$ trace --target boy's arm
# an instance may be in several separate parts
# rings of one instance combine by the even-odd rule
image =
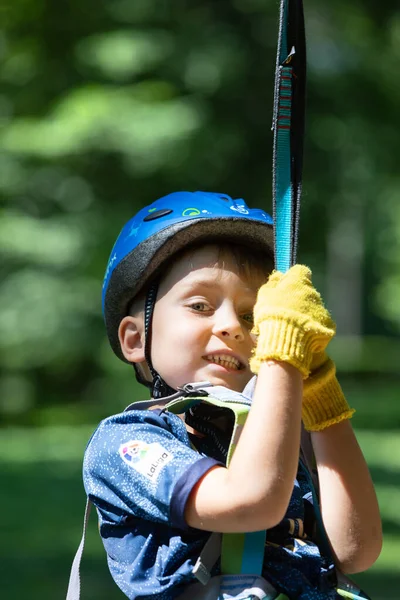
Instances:
[[[185,508],[185,516],[187,524],[193,527],[210,531],[227,532],[247,532],[271,528],[280,522],[284,516],[290,499],[297,470],[299,454],[302,393],[302,377],[299,371],[290,364],[268,361],[261,365],[251,408],[229,468],[217,467],[207,472],[191,493]]]
[[[311,365],[312,372],[309,378],[304,382],[302,416],[304,425],[310,432],[318,469],[321,498],[321,508],[324,524],[339,566],[344,572],[353,573],[365,570],[373,564],[379,555],[382,543],[382,532],[378,504],[369,472],[361,450],[349,421],[354,411],[348,404],[336,376],[336,366],[326,353],[314,355]]]
[[[321,509],[324,525],[339,567],[346,573],[354,573],[366,570],[375,562],[380,553],[382,545],[382,535],[381,522],[377,500],[369,472],[361,450],[349,421],[346,420],[320,431],[313,431],[311,435],[319,475]]]
[[[302,379],[309,375],[313,352],[323,351],[334,333],[334,324],[323,304],[320,296],[311,283],[311,272],[304,266],[297,265],[284,274],[275,271],[260,289],[254,311],[255,333],[259,336],[255,353],[250,362],[252,371],[259,374],[252,406],[233,457],[228,469],[216,468],[207,473],[192,492],[186,506],[185,517],[188,524],[197,528],[225,532],[244,532],[271,528],[281,521],[287,509],[292,492],[298,465],[302,399]]]

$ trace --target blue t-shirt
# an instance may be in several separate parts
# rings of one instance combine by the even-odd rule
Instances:
[[[203,452],[201,440],[196,440],[197,451],[193,448],[184,424],[179,416],[157,409],[152,411],[130,410],[110,417],[101,422],[91,439],[86,450],[83,469],[84,483],[87,494],[97,508],[101,536],[106,550],[109,567],[114,580],[128,598],[139,600],[169,600],[181,594],[187,584],[196,582],[192,569],[210,533],[188,527],[184,518],[185,505],[194,486],[209,469],[222,463],[211,457],[210,441],[205,439]],[[323,585],[327,562],[320,554],[319,548],[312,540],[314,521],[312,505],[310,501],[311,490],[306,473],[300,468],[286,516],[280,524],[267,532],[263,574],[278,590],[300,600],[324,600],[338,597],[335,592]],[[217,574],[219,567],[217,563],[213,574]]]

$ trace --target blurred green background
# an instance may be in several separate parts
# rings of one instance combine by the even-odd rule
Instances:
[[[0,436],[2,597],[11,600],[64,598],[71,560],[79,541],[85,498],[81,482],[81,458],[88,436],[101,418],[122,409],[136,397],[147,394],[135,384],[132,370],[113,357],[105,338],[100,305],[102,279],[110,249],[123,223],[142,206],[173,190],[192,189],[223,191],[271,211],[271,117],[278,3],[265,0],[67,0],[3,0],[0,5],[0,213],[0,355]],[[338,324],[338,336],[331,348],[345,389],[357,412],[353,422],[373,475],[381,505],[385,536],[383,554],[371,570],[357,578],[375,600],[398,600],[400,593],[400,374],[400,233],[399,108],[400,11],[397,1],[360,0],[327,2],[305,0],[309,64],[305,176],[299,258],[312,267],[317,282]],[[111,580],[93,518],[83,569],[84,600],[123,598]]]

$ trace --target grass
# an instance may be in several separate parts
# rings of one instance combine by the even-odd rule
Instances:
[[[2,597],[12,600],[28,597],[32,600],[54,600],[65,598],[70,566],[81,536],[85,497],[81,481],[81,460],[85,445],[93,429],[87,426],[59,427],[53,426],[39,429],[16,429],[0,430],[0,469],[2,485],[1,503],[2,515],[2,543],[0,547],[0,561],[5,575],[2,579]],[[369,430],[358,430],[357,435],[371,469],[380,503],[384,527],[384,546],[381,556],[373,568],[355,578],[375,600],[399,600],[400,581],[400,431]],[[83,562],[83,600],[110,600],[124,597],[113,583],[107,569],[105,556],[93,516],[90,524]]]

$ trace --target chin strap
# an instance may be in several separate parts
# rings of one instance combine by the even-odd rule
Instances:
[[[167,384],[153,367],[151,356],[152,322],[153,314],[158,291],[158,282],[154,282],[150,287],[146,295],[144,314],[145,336],[145,359],[150,371],[153,380],[149,383],[141,374],[137,375],[139,369],[135,368],[137,378],[140,383],[144,383],[150,390],[151,394],[154,399],[162,398],[174,394],[176,391]]]

